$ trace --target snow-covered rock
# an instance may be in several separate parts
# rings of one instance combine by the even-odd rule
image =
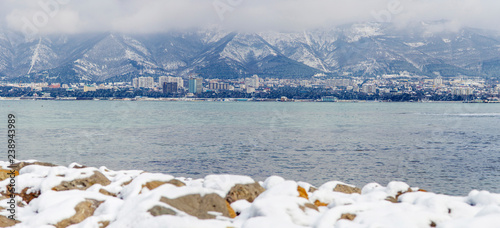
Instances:
[[[167,174],[149,173],[138,170],[124,171],[109,170],[105,167],[95,168],[72,164],[67,167],[32,161],[25,161],[16,171],[10,172],[9,163],[0,161],[0,172],[8,175],[0,175],[0,223],[15,227],[208,227],[255,227],[259,228],[270,227],[336,227],[340,228],[351,227],[413,227],[417,228],[440,227],[444,228],[467,227],[497,227],[500,222],[500,194],[475,190],[465,197],[442,195],[423,191],[402,182],[391,182],[386,186],[371,182],[360,189],[348,184],[336,181],[328,182],[317,188],[305,182],[298,182],[275,176],[271,177],[260,183],[247,176],[227,175],[210,175],[202,179],[176,178]],[[11,216],[9,186],[12,182],[10,173],[15,173],[15,222],[7,218]]]

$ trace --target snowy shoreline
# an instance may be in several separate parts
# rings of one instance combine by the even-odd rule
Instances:
[[[74,163],[67,167],[33,161],[21,161],[17,164],[15,181],[16,221],[10,220],[8,186],[11,182],[9,163],[0,161],[0,227],[149,227],[256,227],[260,228],[273,227],[340,227],[492,227],[500,227],[500,194],[475,190],[462,197],[436,194],[399,182],[391,182],[386,187],[372,182],[360,188],[341,182],[331,181],[319,186],[313,186],[305,182],[298,182],[273,176],[262,182],[256,182],[251,177],[231,175],[210,175],[202,179],[194,179],[136,170],[113,171],[103,167],[97,168],[87,167]]]

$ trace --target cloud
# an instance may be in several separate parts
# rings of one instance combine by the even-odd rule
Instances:
[[[417,21],[448,20],[455,27],[465,26],[495,29],[500,30],[500,26],[495,23],[500,17],[497,12],[500,7],[500,1],[492,0],[87,0],[83,1],[73,0],[1,0],[0,5],[0,25],[20,31],[28,31],[44,33],[78,33],[111,31],[129,33],[155,33],[173,30],[218,25],[229,29],[246,30],[304,30],[338,25],[356,22],[375,21],[391,22],[402,27]]]

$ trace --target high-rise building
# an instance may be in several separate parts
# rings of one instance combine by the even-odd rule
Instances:
[[[161,76],[159,79],[159,84],[161,88],[165,82],[170,82],[168,83],[175,82],[176,82],[178,86],[178,88],[183,88],[184,86],[184,82],[182,78],[180,77],[165,76]]]
[[[201,94],[203,91],[203,79],[201,78],[193,78],[189,79],[189,93],[197,94]]]
[[[162,87],[163,89],[163,93],[168,94],[177,93],[178,91],[178,86],[177,82],[164,82]]]
[[[168,80],[169,77],[165,76],[161,76],[160,78],[159,76],[159,86],[163,88],[165,87],[163,87],[164,83],[170,82]]]
[[[143,88],[153,88],[154,86],[154,78],[152,77],[142,77],[138,78],[138,87]]]
[[[134,78],[132,82],[132,86],[135,88],[139,88],[139,79],[138,78]]]

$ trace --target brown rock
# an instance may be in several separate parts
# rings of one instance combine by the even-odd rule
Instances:
[[[227,208],[229,213],[229,217],[231,218],[235,218],[237,215],[233,208],[230,206],[229,202],[225,201],[226,203]]]
[[[104,195],[115,197],[117,197],[117,195],[108,191],[104,189],[100,189],[99,192]]]
[[[71,168],[76,169],[83,169],[88,167],[84,165],[83,165],[76,165]]]
[[[166,182],[156,181],[153,181],[149,182],[142,186],[142,188],[146,187],[150,190],[156,189],[157,188],[162,185],[166,184]]]
[[[353,221],[356,217],[356,215],[355,214],[351,214],[347,213],[348,214],[342,214],[340,219],[339,220],[343,219]]]
[[[333,191],[338,192],[346,193],[347,194],[351,194],[356,193],[361,194],[361,189],[357,188],[358,187],[353,187],[341,184],[337,184]]]
[[[14,224],[20,223],[19,221],[10,219],[4,216],[1,216],[0,214],[0,227],[10,227],[16,225]]]
[[[10,178],[10,176],[11,170],[8,170],[0,169],[0,181],[6,180],[6,179]],[[14,171],[15,174],[13,175],[18,176],[19,174],[19,172],[15,170]]]
[[[309,188],[309,192],[312,193],[313,193],[318,190],[318,189],[312,186]]]
[[[396,198],[397,198],[402,195],[409,192],[413,192],[414,191],[410,188],[409,188],[405,191],[399,191],[396,196]]]
[[[300,186],[298,186],[297,190],[299,193],[299,197],[306,198],[304,199],[309,199],[308,196],[307,191],[306,193],[305,189]]]
[[[398,199],[394,197],[390,196],[389,196],[384,200],[394,203],[398,203]]]
[[[102,186],[106,186],[110,184],[112,182],[101,173],[97,171],[94,171],[94,175],[91,176],[87,178],[72,180],[74,181],[64,181],[59,185],[53,188],[52,189],[52,190],[59,191],[74,190],[73,189],[85,190],[95,184],[101,184]]]
[[[409,192],[413,192],[414,191],[410,188],[407,189],[409,190],[403,191],[405,192],[400,191],[397,193],[395,197],[390,196],[385,199],[386,200],[393,203],[399,203],[399,200],[398,200],[400,196],[404,194]]]
[[[128,181],[123,183],[123,184],[120,185],[123,187],[128,185],[134,180],[132,179]]]
[[[186,186],[186,184],[178,180],[174,179],[171,180],[166,182],[160,181],[152,181],[147,183],[142,187],[146,187],[150,190],[156,189],[157,188],[165,184],[171,184],[178,187]]]
[[[102,221],[98,223],[99,227],[100,228],[106,228],[108,225],[109,227],[110,221]]]
[[[28,204],[34,199],[39,197],[40,193],[41,195],[40,191],[37,191],[29,193],[30,194],[26,193],[31,189],[27,188],[24,188],[21,192],[20,194],[15,194],[18,195],[24,200],[22,201],[26,202]]]
[[[81,222],[87,218],[93,216],[94,213],[97,208],[102,202],[103,201],[91,200],[93,199],[88,199],[78,204],[75,208],[76,214],[71,217],[63,220],[56,224],[56,228],[64,228],[74,224],[77,224]]]
[[[305,209],[308,208],[318,211],[319,211],[318,207],[313,204],[309,203],[305,203],[307,204],[301,205],[299,207],[300,209],[305,212]]]
[[[18,171],[24,167],[31,165],[36,165],[43,166],[54,167],[58,165],[56,165],[51,163],[39,162],[32,162],[34,163],[26,162],[19,162],[21,163],[16,163],[9,166],[9,168],[13,169],[14,170]]]
[[[175,186],[180,187],[186,186],[186,184],[185,183],[181,181],[176,179],[173,179],[169,181],[168,180],[167,184],[171,184]]]
[[[200,219],[214,219],[216,216],[206,213],[210,211],[222,213],[223,216],[230,217],[229,211],[226,203],[223,198],[216,194],[209,194],[202,197],[198,194],[197,194],[180,197],[175,199],[170,199],[163,196],[160,201],[188,214],[196,217]]]
[[[22,202],[22,201],[18,201],[17,204],[18,207],[22,207],[21,208],[26,206],[27,205]]]
[[[266,190],[258,183],[256,181],[255,183],[242,185],[243,184],[238,184],[232,187],[230,191],[228,193],[226,197],[226,202],[227,200],[230,204],[238,200],[246,200],[251,203],[263,192]]]
[[[318,200],[317,199],[314,203],[314,205],[318,207],[323,206],[328,206],[328,204],[321,202]]]
[[[435,222],[431,221],[430,227],[436,227],[437,225]]]
[[[177,215],[177,214],[174,210],[160,206],[157,205],[147,211],[151,214],[151,215],[157,217],[155,216],[168,215]]]

